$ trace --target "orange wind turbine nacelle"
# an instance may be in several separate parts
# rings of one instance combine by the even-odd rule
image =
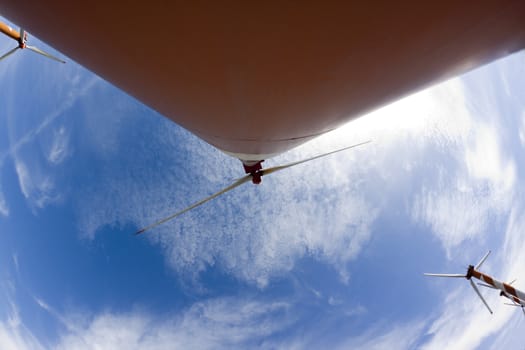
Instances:
[[[316,136],[331,130],[352,119],[417,90],[521,49],[525,46],[525,0],[439,1],[390,1],[382,4],[344,1],[172,1],[104,1],[74,2],[62,0],[0,1],[0,10],[6,16],[88,68],[221,150],[241,159],[257,161],[288,150]]]
[[[6,24],[0,21],[0,32],[6,35],[17,42],[17,46],[5,53],[0,56],[0,62],[10,56],[18,50],[23,49],[27,49],[34,52],[44,56],[62,63],[66,62],[56,57],[45,52],[34,46],[27,45],[27,33],[22,29],[18,32]]]

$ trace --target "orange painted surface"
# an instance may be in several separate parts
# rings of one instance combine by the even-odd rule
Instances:
[[[354,5],[350,2],[312,1],[206,1],[103,1],[75,2],[60,0],[0,1],[3,15],[172,120],[222,150],[256,155],[283,152],[317,135],[335,128],[352,119],[408,94],[525,47],[525,0],[440,1],[394,1],[375,6],[370,2]]]
[[[0,22],[0,32],[4,34],[17,41],[20,39],[20,33],[4,23]]]

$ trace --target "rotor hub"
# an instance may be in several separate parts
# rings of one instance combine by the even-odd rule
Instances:
[[[473,265],[469,265],[466,276],[465,276],[469,281],[472,278],[474,270],[474,266]]]
[[[252,183],[255,184],[260,184],[262,180],[261,178],[263,174],[262,169],[262,162],[264,162],[264,160],[255,161],[251,161],[241,160],[242,163],[245,171],[247,174],[251,174],[252,178]]]

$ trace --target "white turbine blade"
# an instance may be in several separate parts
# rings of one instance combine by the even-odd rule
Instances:
[[[499,290],[499,289],[487,284],[481,283],[476,283],[480,286],[481,286],[492,289]]]
[[[12,54],[18,49],[20,48],[18,46],[14,48],[5,54],[0,57],[0,61],[4,59]]]
[[[479,269],[486,259],[491,252],[490,249],[486,254],[479,262],[475,267],[474,269],[477,270]]]
[[[32,51],[37,53],[61,63],[66,63],[66,62],[54,56],[39,49],[37,47],[26,45],[26,48]]]
[[[440,277],[445,277],[462,278],[466,278],[466,275],[462,274],[443,274],[429,273],[425,273],[423,274],[427,276]]]
[[[253,175],[249,174],[239,179],[229,186],[214,194],[201,200],[178,212],[160,220],[148,226],[141,229],[134,234],[136,235],[140,234],[150,229],[168,221],[177,217],[215,198],[243,184],[250,180]]]
[[[303,160],[290,163],[285,165],[277,166],[270,168],[261,170],[262,174],[263,175],[267,175],[288,168],[320,158],[336,153],[353,148],[372,142],[369,140],[364,142],[345,147],[343,148],[326,153],[309,158]]]
[[[480,298],[483,302],[491,314],[493,314],[493,313],[489,306],[481,294],[476,286],[473,282],[472,280],[469,280],[471,285]]]

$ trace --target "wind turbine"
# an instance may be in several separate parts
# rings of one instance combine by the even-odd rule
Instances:
[[[514,304],[509,304],[509,305],[525,307],[525,293],[515,288],[511,285],[514,281],[510,283],[505,283],[498,280],[489,275],[483,273],[478,270],[487,258],[491,251],[488,251],[484,257],[474,266],[470,264],[465,275],[461,274],[445,274],[425,273],[426,276],[460,278],[466,278],[470,283],[476,293],[485,305],[491,314],[493,313],[489,306],[472,280],[474,278],[482,282],[480,285],[488,288],[495,289],[500,291],[500,296],[504,296],[512,300]]]
[[[522,311],[525,316],[525,300],[523,300],[505,291],[500,291],[499,295],[504,297],[510,300],[512,302],[510,303],[503,303],[506,305],[510,306],[521,307]],[[492,289],[499,290],[499,289],[485,283],[478,283],[478,285],[488,288]],[[507,284],[512,285],[515,281],[516,280],[514,280]]]
[[[0,32],[1,32],[16,41],[19,45],[17,46],[1,56],[0,57],[0,61],[6,58],[11,55],[19,49],[28,49],[34,52],[64,64],[66,62],[34,46],[27,45],[27,32],[21,28],[19,32],[15,30],[6,24],[0,21]]]
[[[157,226],[175,218],[229,191],[251,180],[256,184],[260,183],[260,179],[262,176],[271,174],[304,163],[327,156],[333,154],[369,143],[372,140],[370,140],[329,152],[309,158],[284,165],[263,169],[260,168],[236,180],[232,184],[221,190],[191,205],[184,209],[158,221],[137,231],[134,235],[138,235]]]

